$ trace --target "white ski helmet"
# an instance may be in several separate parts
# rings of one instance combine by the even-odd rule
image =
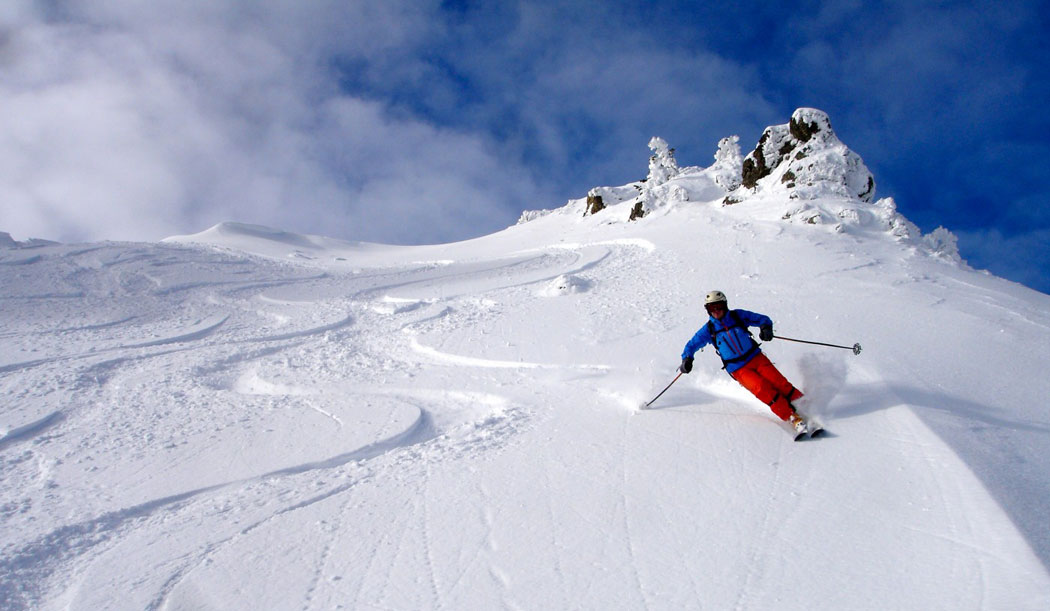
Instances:
[[[705,306],[718,302],[727,303],[727,299],[725,294],[721,291],[716,290],[708,293],[707,294],[704,302]]]

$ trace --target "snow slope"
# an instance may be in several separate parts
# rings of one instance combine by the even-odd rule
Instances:
[[[416,247],[348,243],[233,223],[158,244],[8,245],[0,250],[0,517],[0,609],[416,609],[431,608],[1044,609],[1050,607],[1050,545],[1042,521],[1050,483],[1043,461],[1050,452],[1049,384],[1041,371],[1050,357],[1050,297],[931,254],[921,243],[887,231],[887,218],[865,211],[844,226],[783,221],[783,202],[761,199],[726,207],[696,198],[717,191],[704,173],[686,172],[660,187],[681,197],[628,224],[626,203],[585,218],[582,200],[496,234],[463,243]],[[649,410],[636,409],[673,379],[682,346],[702,322],[700,298],[714,287],[728,293],[732,305],[770,314],[780,335],[864,346],[863,354],[774,340],[765,351],[807,394],[807,407],[832,433],[825,439],[795,444],[772,415],[725,375],[711,350]],[[806,204],[833,215],[850,206],[830,199]]]

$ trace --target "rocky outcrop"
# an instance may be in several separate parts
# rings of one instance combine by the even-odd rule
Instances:
[[[605,208],[605,204],[601,195],[589,193],[586,200],[586,208],[585,215],[590,214],[595,214]]]
[[[556,213],[599,217],[595,224],[605,225],[661,216],[692,203],[735,207],[731,213],[738,219],[751,206],[755,218],[824,227],[835,232],[883,231],[902,244],[912,245],[942,259],[960,263],[956,236],[942,227],[927,235],[897,211],[893,198],[874,200],[875,180],[861,158],[838,139],[826,114],[818,109],[798,108],[786,124],[767,127],[753,151],[743,158],[737,135],[719,140],[714,164],[707,168],[677,165],[673,149],[660,137],[650,139],[649,173],[645,179],[616,187],[601,186],[590,189],[586,198],[570,200],[565,207],[554,211],[524,212],[519,223]]]
[[[875,190],[874,178],[859,156],[843,144],[833,132],[827,113],[813,108],[800,108],[793,113],[788,124],[767,127],[755,148],[743,161],[741,175],[741,186],[754,192],[786,190],[792,199],[812,199],[831,196],[854,198],[867,202],[873,201]]]

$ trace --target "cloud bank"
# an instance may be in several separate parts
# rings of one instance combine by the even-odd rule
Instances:
[[[2,222],[12,233],[64,240],[153,239],[231,219],[331,235],[390,242],[449,241],[493,230],[513,223],[521,209],[554,205],[573,195],[564,189],[610,178],[633,146],[632,165],[643,169],[649,125],[617,129],[625,111],[642,117],[661,104],[711,106],[696,89],[671,76],[674,71],[695,71],[709,89],[732,80],[731,69],[714,56],[690,58],[661,51],[643,59],[599,36],[581,35],[579,44],[551,45],[535,37],[551,15],[522,7],[465,21],[437,3],[308,3],[297,7],[282,2],[149,3],[105,1],[62,4],[17,3],[3,14],[0,143]],[[715,103],[727,109],[753,105],[744,92],[730,88]],[[662,121],[665,129],[686,128],[686,121]],[[597,146],[607,152],[587,156]]]
[[[0,198],[4,228],[22,234],[66,240],[152,239],[229,219],[392,241],[426,234],[437,240],[464,236],[464,218],[476,227],[491,228],[541,192],[525,171],[503,166],[494,145],[483,135],[462,132],[393,113],[381,102],[343,93],[338,86],[329,58],[349,54],[359,58],[382,51],[384,33],[412,34],[392,4],[383,14],[350,15],[323,5],[287,14],[279,4],[201,3],[153,3],[138,13],[133,2],[77,3],[75,8],[46,10],[34,4],[7,11],[0,40],[0,106],[5,110],[0,125]],[[330,17],[338,13],[346,27],[336,28]],[[382,23],[396,20],[398,30],[384,29]],[[515,185],[512,196],[503,188],[506,181]]]

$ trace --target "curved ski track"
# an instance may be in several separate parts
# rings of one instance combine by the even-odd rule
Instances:
[[[609,255],[607,248],[532,253],[492,263],[462,265],[457,271],[426,269],[385,272],[348,279],[347,289],[331,291],[341,280],[259,262],[267,281],[253,274],[235,280],[226,272],[241,267],[235,258],[180,248],[175,257],[166,246],[127,251],[115,246],[73,252],[38,255],[16,261],[20,267],[50,267],[41,274],[76,287],[65,292],[55,289],[14,297],[46,304],[72,297],[105,303],[105,293],[113,287],[142,294],[139,311],[110,313],[100,307],[97,318],[80,324],[62,324],[54,333],[32,329],[31,333],[55,340],[41,342],[46,357],[0,364],[0,374],[32,375],[42,379],[77,380],[69,389],[79,395],[78,401],[60,401],[55,410],[0,435],[0,451],[23,445],[29,453],[45,453],[51,442],[40,435],[56,429],[71,430],[97,419],[92,405],[130,377],[196,362],[189,370],[167,375],[199,377],[206,388],[231,389],[236,372],[277,360],[288,352],[320,347],[317,360],[338,360],[352,344],[356,362],[388,363],[391,347],[385,340],[373,348],[352,330],[356,324],[390,325],[390,332],[369,335],[410,341],[423,358],[435,356],[449,366],[500,367],[499,361],[444,355],[406,336],[403,330],[458,315],[448,306],[488,292],[535,285],[592,267]],[[215,530],[228,533],[220,538],[195,541],[155,567],[126,566],[128,584],[135,583],[134,572],[149,568],[156,593],[143,602],[148,609],[164,609],[187,575],[204,566],[225,547],[288,515],[337,497],[344,508],[353,501],[345,494],[383,472],[420,461],[426,470],[434,458],[498,449],[507,439],[490,439],[487,430],[510,436],[522,428],[526,414],[497,396],[481,401],[497,407],[478,410],[447,409],[470,395],[433,391],[343,385],[333,390],[306,384],[310,398],[325,406],[347,392],[358,401],[379,400],[411,406],[418,415],[383,438],[326,458],[276,468],[264,473],[177,492],[80,518],[29,540],[6,542],[0,568],[0,605],[7,609],[33,608],[55,596],[72,601],[91,593],[83,588],[97,563],[121,563],[120,552],[130,541],[175,538],[190,520],[222,521],[232,507],[264,505],[262,512],[245,511],[245,520]],[[439,284],[441,292],[409,320],[379,315],[360,306],[397,292],[432,293]],[[327,317],[333,322],[305,323],[297,329],[257,332],[268,326],[255,312],[268,308],[283,309],[285,320]],[[71,334],[84,342],[97,337],[100,345],[88,352],[69,352],[60,337]],[[292,301],[269,298],[290,289],[305,295],[317,287],[323,299]],[[197,319],[171,325],[172,299]],[[178,281],[185,254],[192,253],[193,277],[206,280]],[[302,485],[324,472],[345,480],[323,486]],[[425,495],[415,510],[426,539],[427,524]],[[432,594],[440,602],[443,589],[431,568]],[[317,574],[304,598],[308,607],[320,583]],[[240,348],[257,343],[275,344],[263,350]],[[340,427],[339,418],[315,405]],[[106,271],[118,268],[129,270],[113,277]],[[325,549],[319,562],[322,567],[332,550]],[[409,457],[383,458],[408,451]],[[339,317],[338,309],[357,311]],[[413,351],[395,350],[402,358]],[[419,366],[410,360],[397,366]]]

